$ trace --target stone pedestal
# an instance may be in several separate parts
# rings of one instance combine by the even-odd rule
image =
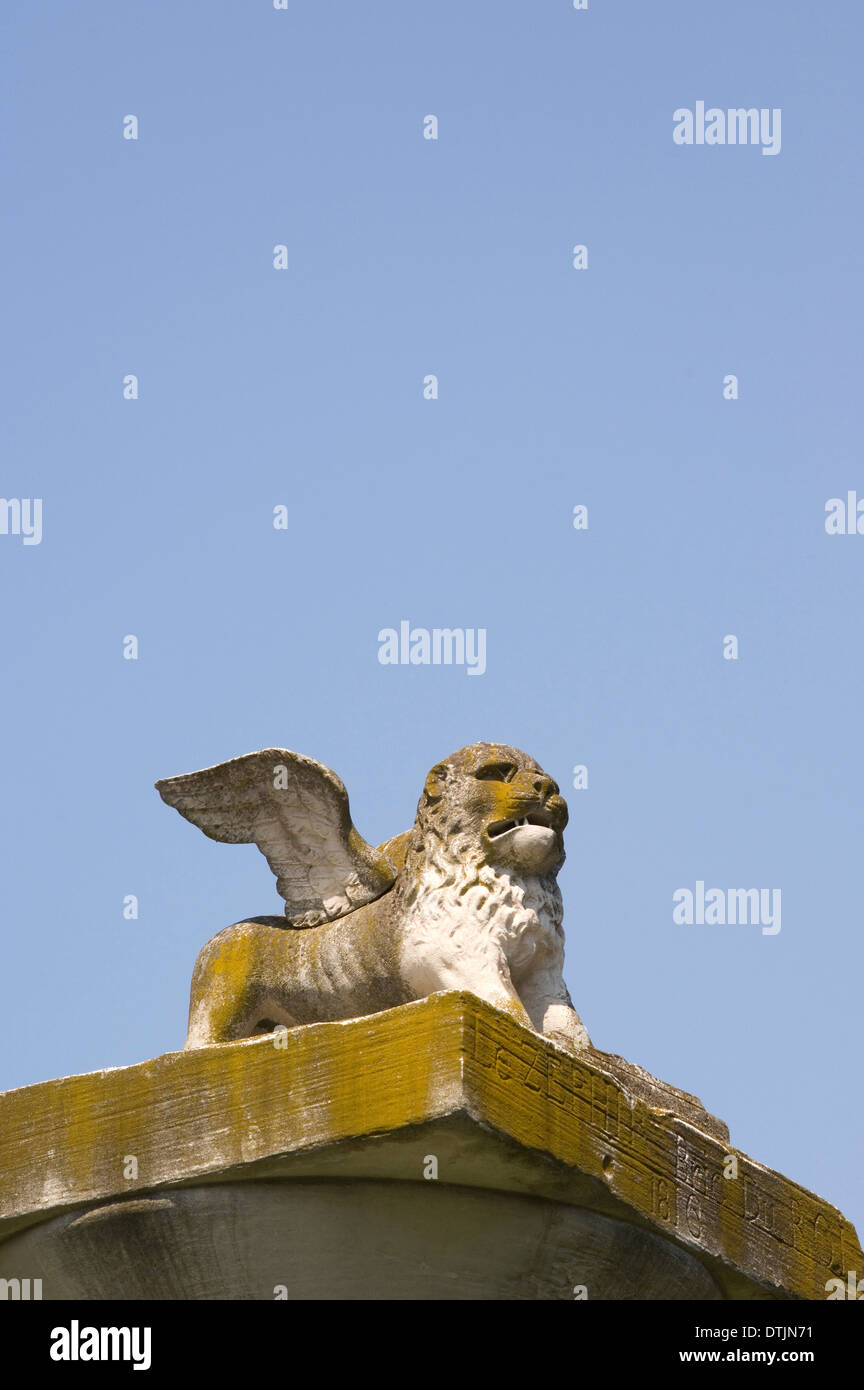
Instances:
[[[41,1281],[44,1299],[826,1299],[826,1281],[864,1267],[855,1231],[836,1208],[730,1147],[727,1129],[694,1099],[616,1057],[591,1050],[575,1058],[467,994],[442,994],[377,1015],[153,1059],[143,1064],[43,1083],[0,1096],[0,1279]]]

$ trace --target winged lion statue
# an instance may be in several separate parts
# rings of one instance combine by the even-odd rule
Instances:
[[[161,798],[213,840],[256,844],[273,871],[285,914],[252,917],[221,930],[201,949],[193,973],[186,1049],[256,1036],[277,1028],[361,1017],[444,990],[467,990],[571,1050],[591,1045],[564,983],[563,909],[557,875],[564,861],[563,833],[569,814],[556,782],[529,756],[506,744],[474,743],[438,763],[427,775],[413,828],[374,849],[353,826],[346,789],[334,772],[311,758],[276,747],[251,753],[203,770],[156,782]]]

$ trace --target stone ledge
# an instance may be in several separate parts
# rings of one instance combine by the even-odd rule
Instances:
[[[695,1098],[665,1085],[620,1059],[592,1051],[574,1057],[466,993],[443,994],[363,1019],[298,1028],[282,1036],[283,1048],[267,1037],[188,1052],[172,1053],[137,1065],[46,1082],[0,1095],[0,1276],[25,1229],[89,1207],[176,1189],[291,1179],[414,1183],[427,1190],[423,1164],[431,1153],[438,1159],[438,1185],[513,1194],[590,1212],[640,1228],[698,1261],[725,1298],[826,1298],[825,1281],[864,1266],[854,1229],[837,1210],[801,1187],[729,1147],[723,1124],[707,1114]],[[722,1176],[728,1155],[737,1158],[738,1178]],[[137,1158],[137,1178],[123,1178],[127,1156]]]

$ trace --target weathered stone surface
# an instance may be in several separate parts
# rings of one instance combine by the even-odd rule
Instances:
[[[688,1252],[640,1228],[563,1203],[435,1182],[307,1180],[301,1183],[262,1181],[193,1188],[106,1205],[52,1220],[12,1238],[3,1257],[9,1267],[40,1269],[46,1298],[141,1299],[327,1299],[574,1299],[574,1290],[586,1289],[592,1299],[720,1300],[722,1293],[707,1269]]]
[[[278,1283],[293,1297],[572,1297],[572,1286],[586,1284],[589,1298],[826,1298],[825,1281],[864,1266],[854,1229],[833,1206],[730,1148],[721,1127],[694,1100],[591,1048],[572,1056],[469,994],[441,994],[363,1019],[304,1027],[273,1037],[166,1055],[135,1066],[43,1083],[0,1096],[0,1277],[43,1277],[45,1297],[271,1297]],[[737,1157],[738,1177],[722,1177],[728,1155]],[[437,1181],[425,1178],[431,1156],[437,1160]],[[143,1248],[154,1251],[149,1262],[129,1260]]]

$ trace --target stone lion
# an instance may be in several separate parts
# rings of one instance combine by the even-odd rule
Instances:
[[[282,749],[265,749],[198,772],[156,782],[161,798],[216,841],[256,843],[275,874],[286,915],[254,917],[228,927],[209,940],[198,955],[192,982],[186,1049],[254,1036],[274,1029],[367,1015],[444,990],[467,990],[569,1049],[591,1046],[588,1034],[575,1011],[563,979],[562,899],[556,878],[564,859],[563,834],[569,812],[556,784],[529,756],[509,746],[478,742],[451,755],[428,773],[413,829],[373,849],[352,825],[346,789],[335,773],[311,759]]]

